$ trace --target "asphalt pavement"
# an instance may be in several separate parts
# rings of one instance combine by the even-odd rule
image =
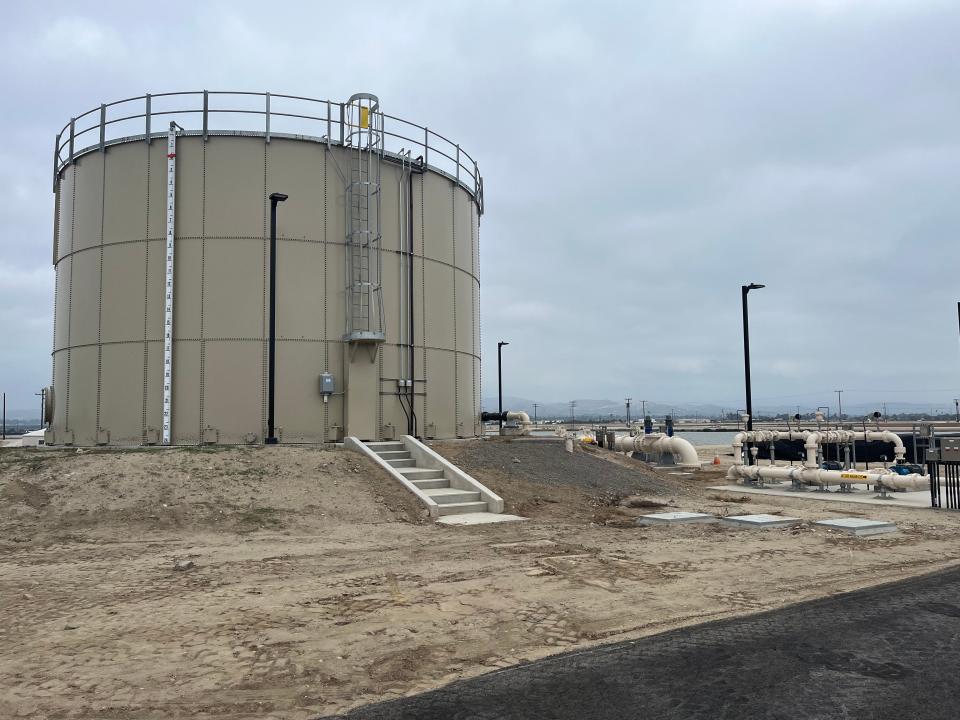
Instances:
[[[658,720],[955,720],[960,717],[960,567],[947,571],[805,603],[757,615],[694,626],[640,639],[559,655],[461,681],[421,695],[365,706],[338,718],[355,720],[623,720],[632,718]]]

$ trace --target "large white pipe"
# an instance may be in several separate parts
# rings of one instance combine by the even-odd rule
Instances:
[[[529,415],[525,412],[521,411],[507,411],[504,418],[508,421],[517,421],[520,427],[520,435],[528,435],[533,424],[530,419]]]
[[[906,451],[901,438],[895,433],[888,431],[850,431],[846,430],[800,431],[757,430],[738,433],[733,439],[734,461],[737,465],[742,463],[742,447],[745,442],[762,443],[774,442],[778,440],[803,440],[807,456],[804,465],[809,468],[818,468],[817,451],[819,446],[825,444],[844,444],[857,440],[890,442],[893,446],[895,461],[904,461]]]
[[[741,479],[758,480],[789,480],[805,484],[825,486],[843,484],[864,483],[876,486],[882,486],[892,490],[910,490],[915,491],[929,489],[930,476],[918,474],[900,475],[891,470],[879,468],[866,471],[841,471],[797,466],[787,467],[782,466],[734,465],[728,470],[727,478],[731,480]]]
[[[676,462],[680,467],[700,468],[701,464],[697,453],[693,445],[683,438],[657,433],[658,434],[620,435],[615,437],[614,450],[622,452],[670,453]]]

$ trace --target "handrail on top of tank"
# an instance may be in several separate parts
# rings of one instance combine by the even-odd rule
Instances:
[[[202,90],[146,94],[105,103],[72,118],[56,136],[54,155],[54,192],[62,171],[80,155],[96,150],[104,151],[107,145],[120,140],[142,137],[149,143],[157,133],[153,132],[151,120],[157,117],[202,114],[201,130],[205,140],[210,132],[220,132],[239,128],[209,128],[210,115],[259,115],[265,118],[263,132],[267,142],[279,133],[271,132],[270,118],[287,118],[319,123],[324,131],[316,134],[296,133],[301,136],[313,136],[332,144],[342,144],[355,124],[349,121],[344,110],[346,103],[287,94],[246,91],[211,91]],[[388,147],[387,137],[421,147],[424,165],[451,177],[472,194],[481,216],[483,212],[483,183],[476,160],[456,143],[424,126],[375,110],[380,117],[385,152],[395,154],[408,147]],[[210,107],[209,96],[239,96],[264,98],[262,109],[244,107]],[[157,110],[152,105],[152,99],[200,95],[203,99],[202,107],[189,109],[175,108]],[[317,104],[324,108],[323,114],[317,115],[271,109],[270,100],[279,100]],[[144,119],[144,133],[109,135],[108,130],[121,123],[134,121]],[[108,111],[124,104],[142,102],[142,111],[108,118]],[[98,132],[97,142],[78,149],[77,140],[90,132]],[[442,161],[431,161],[431,152]],[[334,139],[334,126],[338,131],[339,140]],[[92,121],[80,122],[92,117]]]

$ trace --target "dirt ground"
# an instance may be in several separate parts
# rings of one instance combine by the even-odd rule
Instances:
[[[677,476],[601,450],[565,454],[560,443],[488,440],[439,443],[434,447],[506,498],[507,510],[531,518],[521,523],[452,527],[431,524],[409,495],[356,453],[312,448],[160,449],[132,451],[0,450],[0,718],[311,718],[426,689],[560,651],[637,637],[714,618],[742,615],[947,567],[960,560],[960,513],[717,493],[704,489],[718,480],[719,470]],[[741,530],[723,526],[635,527],[633,517],[663,508],[720,513],[785,512],[808,521],[855,514],[898,522],[898,535],[859,540],[805,524],[788,530]]]

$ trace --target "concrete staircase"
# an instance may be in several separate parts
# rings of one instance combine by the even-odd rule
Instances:
[[[503,512],[503,500],[473,478],[411,436],[403,436],[400,440],[381,442],[364,442],[352,437],[345,438],[344,444],[348,448],[362,453],[385,469],[418,497],[434,517],[476,513],[499,514]]]

